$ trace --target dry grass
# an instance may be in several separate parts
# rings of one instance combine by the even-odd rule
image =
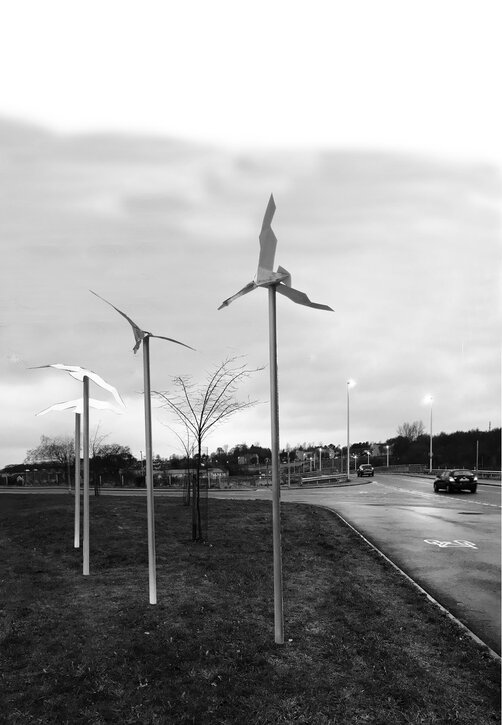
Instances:
[[[5,699],[0,720],[10,725],[47,724],[249,723],[348,724],[479,725],[499,722],[499,666],[328,511],[295,504],[283,505],[283,535],[286,644],[275,646],[273,631],[271,523],[270,503],[211,501],[209,505],[209,546],[190,542],[190,512],[177,501],[161,499],[156,502],[158,606],[149,605],[144,501],[103,497],[91,500],[91,576],[81,575],[81,552],[73,548],[72,498],[60,496],[11,495],[0,497],[1,585],[0,639],[1,645],[0,689]]]

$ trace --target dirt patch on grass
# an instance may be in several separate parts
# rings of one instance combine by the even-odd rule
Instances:
[[[5,495],[0,513],[1,653],[0,685],[5,697],[4,722],[11,724],[192,723],[303,723],[311,725],[366,723],[442,725],[449,723],[468,725],[499,722],[500,671],[496,663],[330,512],[298,504],[282,505],[282,528],[284,579],[285,645],[274,645],[271,516],[270,503],[210,501],[209,544],[192,544],[190,514],[177,500],[156,500],[157,582],[159,605],[149,606],[145,501],[102,497],[91,500],[91,576],[82,577],[81,551],[73,548],[73,503],[71,497]]]

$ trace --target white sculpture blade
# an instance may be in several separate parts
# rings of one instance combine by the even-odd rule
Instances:
[[[129,316],[92,290],[89,291],[114,309],[128,321],[132,327],[136,343],[133,349],[135,354],[139,348],[144,337],[151,334],[151,333],[142,330]]]
[[[69,365],[57,363],[39,366],[34,366],[37,368],[43,368],[50,367],[67,372],[74,378],[82,382],[85,376],[87,377],[100,387],[110,392],[121,407],[126,407],[121,397],[116,388],[108,383],[100,376],[92,371],[86,369],[79,366]]]
[[[129,322],[133,330],[136,343],[132,351],[136,353],[145,337],[153,337],[170,341],[188,348],[194,350],[191,346],[185,344],[172,338],[154,334],[150,332],[142,330],[130,317],[107,300],[91,290],[88,290],[93,294],[113,308]]]
[[[276,287],[277,292],[287,297],[295,303],[321,310],[334,311],[330,306],[312,302],[305,293],[283,284],[278,284]]]
[[[277,243],[277,239],[271,225],[276,208],[273,196],[271,194],[265,213],[259,238],[260,244],[260,252],[257,272],[254,280],[258,286],[268,286],[284,280],[289,273],[285,270],[279,267],[277,272],[273,272],[273,268]]]
[[[67,401],[55,404],[35,414],[39,416],[46,414],[53,411],[58,412],[69,411],[73,411],[74,413],[83,414],[83,398]],[[105,410],[109,410],[114,413],[122,415],[122,411],[116,408],[111,404],[105,401],[91,398],[89,400],[89,406],[96,409]]]
[[[148,333],[148,337],[156,338],[161,339],[175,343],[183,346],[195,351],[196,350],[192,347],[176,340],[172,338],[160,335],[156,335],[154,334]]]
[[[271,227],[272,220],[275,213],[276,207],[273,195],[271,195],[265,213],[259,238],[260,244],[260,252],[256,277],[256,283],[269,279],[273,271],[274,262],[277,243],[277,239]]]
[[[231,302],[240,297],[256,289],[258,285],[254,282],[250,282],[243,288],[238,292],[232,296],[224,300],[218,309],[222,309],[224,307],[228,306]]]

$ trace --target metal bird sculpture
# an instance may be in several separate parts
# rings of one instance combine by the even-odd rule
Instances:
[[[273,284],[277,292],[287,297],[295,303],[318,309],[333,311],[330,306],[312,302],[305,293],[291,287],[291,274],[282,267],[278,267],[277,272],[273,271],[274,262],[277,243],[277,239],[271,225],[276,208],[273,196],[271,194],[265,213],[259,238],[260,250],[257,272],[253,281],[249,283],[234,295],[224,301],[218,309],[228,306],[234,300],[252,291],[258,287],[269,287]]]
[[[153,337],[163,339],[183,346],[193,350],[194,349],[187,345],[172,338],[154,334],[150,332],[142,330],[130,317],[118,308],[95,292],[91,290],[88,290],[94,295],[109,305],[127,320],[132,327],[136,343],[133,349],[135,355],[145,337]]]
[[[149,570],[149,598],[150,604],[157,604],[156,576],[155,532],[154,509],[153,472],[151,405],[150,367],[149,338],[154,337],[172,342],[193,350],[190,346],[171,338],[154,334],[143,330],[124,312],[90,289],[91,293],[113,308],[128,321],[133,330],[135,340],[134,353],[143,345],[144,396],[145,422],[145,476],[147,500],[148,552]]]
[[[72,377],[81,382],[87,377],[100,387],[110,392],[121,407],[126,407],[121,397],[116,388],[105,381],[102,377],[95,373],[79,366],[69,365],[57,363],[58,364],[52,364],[32,367],[31,369],[49,368],[49,367],[68,372]]]
[[[79,398],[79,399],[58,403],[51,406],[35,414],[38,416],[44,415],[53,411],[58,412],[67,411],[71,411],[82,415],[84,406],[84,402],[83,398]],[[121,415],[122,411],[116,408],[111,404],[105,401],[92,398],[89,398],[89,407],[102,410],[109,410],[114,413]]]
[[[74,521],[74,548],[80,548],[80,421],[85,409],[85,402],[83,397],[78,399],[55,404],[37,413],[36,416],[41,416],[51,412],[61,412],[72,411],[75,415],[75,472]],[[109,410],[114,413],[122,415],[122,411],[114,407],[111,403],[93,398],[88,398],[88,407],[103,410]],[[85,535],[87,541],[88,530]]]
[[[279,266],[276,273],[273,269],[277,240],[271,226],[276,207],[273,196],[271,195],[265,213],[259,238],[260,244],[260,252],[257,272],[253,281],[222,303],[219,309],[227,306],[233,301],[259,287],[268,287],[269,309],[270,401],[271,407],[272,498],[273,565],[274,577],[274,607],[275,641],[281,645],[284,641],[283,601],[282,582],[282,561],[280,523],[280,480],[279,457],[279,410],[276,320],[276,291],[296,303],[317,309],[333,311],[329,306],[311,302],[306,294],[291,287],[291,276],[288,271]]]
[[[31,369],[54,368],[68,373],[75,379],[83,383],[82,411],[83,415],[83,458],[84,462],[83,479],[84,487],[83,504],[83,575],[89,575],[90,548],[89,537],[89,482],[90,478],[89,459],[89,410],[90,406],[89,384],[91,380],[97,385],[110,392],[121,407],[125,409],[125,405],[116,388],[108,383],[100,376],[92,371],[79,366],[58,363],[32,367]],[[77,541],[78,532],[79,508],[80,498],[79,487],[76,482],[75,502],[75,548],[79,545]],[[80,443],[76,440],[80,438],[80,414],[77,410],[75,414],[76,422],[76,434],[75,438],[76,448],[76,460],[80,461],[79,451]],[[40,413],[45,413],[52,409],[57,409],[68,404],[63,402]],[[79,401],[69,401],[70,405],[76,403],[78,408]],[[77,465],[76,467],[76,481],[77,483]],[[78,482],[80,477],[78,472]]]

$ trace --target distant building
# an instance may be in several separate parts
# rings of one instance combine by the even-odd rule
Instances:
[[[258,454],[254,453],[250,453],[238,456],[237,462],[239,466],[259,465],[259,458]]]

